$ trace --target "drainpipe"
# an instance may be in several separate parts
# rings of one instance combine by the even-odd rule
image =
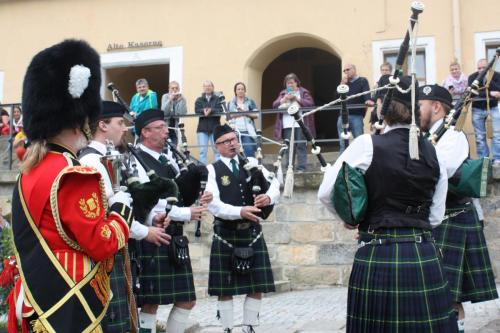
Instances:
[[[461,38],[460,34],[461,30],[460,13],[460,0],[452,0],[452,7],[453,23],[453,27],[454,57],[459,61],[457,62],[461,63]]]

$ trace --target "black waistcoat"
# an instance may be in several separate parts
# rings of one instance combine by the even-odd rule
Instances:
[[[160,176],[165,178],[174,179],[176,176],[176,170],[170,165],[162,165],[159,161],[149,154],[139,149],[138,150],[139,156],[143,158],[142,159],[146,165],[148,167],[156,172],[156,174]]]
[[[227,167],[221,160],[214,163],[213,164],[216,180],[220,195],[220,200],[225,203],[235,206],[253,206],[254,203],[252,191],[250,186],[246,181],[246,174],[241,162],[239,164],[239,176],[238,178],[233,175],[232,170]],[[216,219],[224,221],[223,219],[218,218]]]
[[[420,137],[419,142],[419,160],[411,160],[409,154],[409,129],[400,128],[392,130],[383,135],[372,136],[373,146],[373,155],[372,162],[365,174],[369,200],[367,213],[362,228],[369,225],[375,229],[381,227],[413,227],[430,229],[429,216],[429,209],[440,173],[439,165],[434,147],[426,140]]]

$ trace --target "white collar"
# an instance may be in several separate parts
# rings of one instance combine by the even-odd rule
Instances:
[[[401,128],[410,129],[410,125],[408,124],[396,124],[392,126],[386,125],[384,132],[385,133],[387,133],[393,130]]]
[[[90,147],[98,151],[100,154],[105,155],[106,155],[106,145],[98,141],[93,140],[87,145]]]
[[[239,162],[238,155],[232,158],[225,157],[221,155],[220,158],[221,161],[231,170],[232,170],[231,160],[233,160],[233,159],[237,162],[236,164],[239,170]]]
[[[147,147],[141,143],[139,144],[139,148],[145,152],[146,153],[150,155],[157,160],[159,159],[160,155],[162,155],[162,154],[155,151]]]
[[[431,127],[429,131],[430,134],[432,134],[436,132],[436,131],[442,123],[443,123],[444,119],[440,119],[434,123]]]

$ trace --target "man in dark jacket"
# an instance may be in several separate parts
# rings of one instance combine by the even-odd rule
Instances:
[[[362,134],[364,125],[363,122],[367,106],[373,106],[374,102],[370,99],[370,95],[369,94],[347,101],[347,105],[362,104],[366,105],[360,108],[349,108],[349,126],[354,138],[355,138]],[[346,96],[354,95],[370,89],[368,81],[365,77],[358,76],[355,65],[351,64],[345,64],[343,71],[344,74],[341,83],[349,86],[349,91]],[[337,129],[340,137],[343,130],[342,125],[341,117],[338,117],[337,125]],[[344,141],[340,139],[340,152],[344,152]]]
[[[489,83],[489,87],[485,88],[485,82],[480,82],[480,93],[478,97],[480,100],[472,102],[472,120],[475,136],[477,153],[479,157],[488,157],[490,153],[487,143],[486,122],[489,113],[492,118],[493,135],[492,142],[492,149],[493,165],[500,165],[500,115],[498,107],[498,100],[500,97],[500,73],[495,72],[492,77],[491,81]],[[485,70],[488,64],[486,59],[480,59],[477,64],[477,71],[470,75],[468,79],[469,87],[481,71]]]
[[[203,94],[195,100],[195,113],[202,115],[199,119],[197,130],[197,140],[200,147],[200,161],[207,165],[207,157],[208,145],[209,139],[212,143],[212,147],[215,158],[215,160],[219,160],[219,155],[214,146],[213,135],[213,129],[220,124],[220,117],[210,116],[214,113],[219,113],[223,111],[219,97],[214,94],[214,86],[212,82],[207,80],[203,84]]]

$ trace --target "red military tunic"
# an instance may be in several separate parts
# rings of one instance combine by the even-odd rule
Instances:
[[[33,220],[50,249],[73,281],[79,282],[91,271],[96,262],[107,260],[105,266],[111,268],[113,255],[126,245],[129,234],[129,225],[132,219],[130,208],[126,210],[122,204],[114,204],[109,212],[100,173],[95,168],[77,165],[77,161],[74,155],[62,146],[50,145],[52,148],[38,165],[22,175],[20,186],[23,194],[27,209]],[[101,286],[95,285],[96,294],[102,294],[101,301],[105,302],[109,297]],[[23,309],[23,317],[27,316],[28,309]],[[29,297],[25,300],[30,303]]]

